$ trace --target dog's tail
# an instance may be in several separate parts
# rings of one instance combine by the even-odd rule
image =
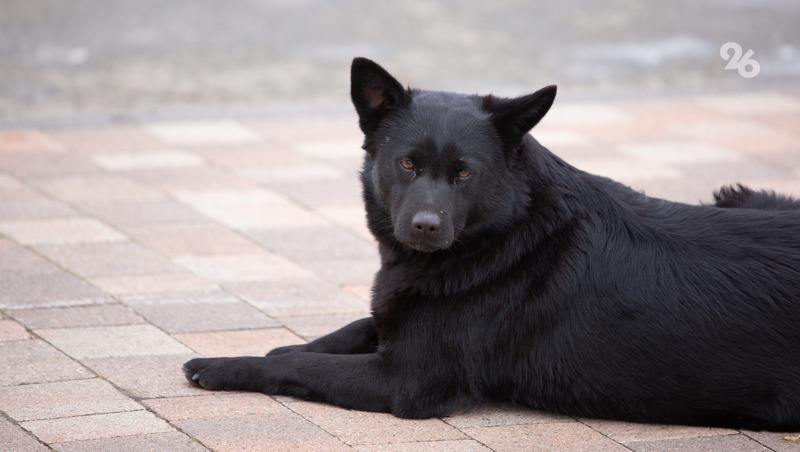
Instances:
[[[713,194],[715,206],[726,208],[743,208],[763,210],[800,210],[800,200],[795,199],[790,196],[776,193],[777,192],[766,190],[754,190],[742,184],[737,184],[722,187]]]

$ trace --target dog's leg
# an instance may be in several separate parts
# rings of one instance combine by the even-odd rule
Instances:
[[[377,335],[371,316],[353,322],[331,333],[306,344],[302,344],[278,347],[270,351],[267,356],[303,351],[334,354],[358,354],[375,352],[378,344]]]
[[[345,355],[338,355],[308,352],[296,352],[261,357],[211,358],[196,358],[185,363],[183,368],[186,378],[206,389],[219,390],[240,390],[258,392],[273,395],[286,395],[333,404],[347,408],[369,411],[390,412],[396,379],[390,377],[381,358],[377,353]]]

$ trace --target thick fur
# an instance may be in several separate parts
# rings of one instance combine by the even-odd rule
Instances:
[[[514,121],[493,110],[500,101],[476,96],[405,91],[366,76],[371,82],[366,100],[353,95],[367,139],[362,179],[369,228],[378,240],[382,262],[373,287],[372,316],[308,344],[279,348],[262,357],[193,359],[184,366],[187,378],[206,388],[256,391],[296,396],[360,410],[380,411],[411,418],[439,416],[488,401],[504,401],[568,415],[636,421],[785,431],[800,430],[800,202],[787,197],[740,187],[721,189],[715,196],[717,206],[693,206],[649,197],[606,178],[585,173],[559,159],[525,132],[547,111],[547,99],[534,106],[539,113],[511,127],[486,128],[495,120]],[[434,138],[425,149],[452,146],[483,161],[472,179],[453,182],[447,197],[453,215],[465,217],[449,248],[421,253],[397,239],[395,213],[423,200],[410,187],[426,178],[423,172],[406,182],[393,164],[395,153],[414,147],[415,137]],[[447,153],[425,150],[428,159],[445,158]],[[521,130],[521,138],[504,134],[504,130]]]

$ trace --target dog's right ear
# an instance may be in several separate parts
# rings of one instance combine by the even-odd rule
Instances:
[[[375,130],[386,115],[394,109],[407,105],[410,97],[402,85],[383,68],[371,60],[357,56],[352,62],[351,69],[351,98],[359,117],[359,126],[366,135]]]

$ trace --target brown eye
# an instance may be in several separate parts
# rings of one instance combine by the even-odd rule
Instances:
[[[406,170],[411,170],[415,168],[414,164],[411,160],[407,159],[403,159],[400,161],[400,165]]]
[[[457,177],[461,179],[465,179],[470,177],[472,174],[472,172],[468,170],[464,169],[462,169],[457,173]]]

